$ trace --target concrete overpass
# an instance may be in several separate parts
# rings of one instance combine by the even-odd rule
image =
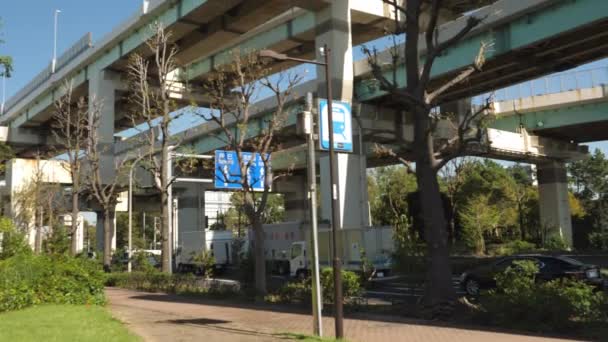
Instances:
[[[515,131],[522,127],[529,131],[542,136],[579,143],[608,140],[608,66],[589,70],[578,71],[540,79],[520,84],[511,90],[510,98],[504,98],[495,105],[497,120],[492,126],[502,130]]]

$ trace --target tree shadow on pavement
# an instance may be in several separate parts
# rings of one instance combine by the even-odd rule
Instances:
[[[259,331],[243,329],[227,326],[222,324],[228,324],[233,322],[224,320],[220,320],[204,318],[195,318],[191,319],[178,319],[157,321],[157,323],[172,324],[188,325],[193,326],[199,326],[202,328],[231,334],[252,336],[261,337],[269,337],[276,338],[276,335]]]

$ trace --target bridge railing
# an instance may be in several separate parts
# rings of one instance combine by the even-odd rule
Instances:
[[[498,102],[503,101],[515,100],[535,96],[551,94],[608,85],[608,66],[589,69],[560,73],[525,82],[501,89],[494,92],[494,101]],[[480,103],[489,96],[489,93],[473,97],[473,103]]]
[[[0,115],[3,115],[13,107],[20,101],[32,93],[52,76],[51,64],[49,63],[45,68],[20,90],[9,99],[8,99],[4,108],[4,112],[0,113]],[[92,36],[90,32],[86,34],[68,49],[57,59],[56,72],[68,64],[82,53],[93,46],[92,43]]]

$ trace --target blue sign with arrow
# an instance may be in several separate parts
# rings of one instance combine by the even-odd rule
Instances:
[[[215,150],[215,188],[219,189],[242,190],[243,185],[242,182],[241,168],[236,151],[231,151]],[[242,164],[246,165],[251,161],[247,169],[247,178],[249,186],[255,191],[263,191],[266,174],[263,161],[260,153],[241,152]],[[268,162],[270,162],[270,156],[268,156]]]

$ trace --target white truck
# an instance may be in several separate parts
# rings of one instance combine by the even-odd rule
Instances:
[[[269,225],[264,225],[266,261],[270,264],[270,270],[283,275],[288,273],[293,277],[306,277],[309,273],[312,260],[312,255],[309,250],[310,242],[310,229],[308,225],[304,225],[298,222],[289,222]],[[343,229],[339,231],[339,254],[344,270],[360,271],[365,258],[372,264],[376,277],[382,277],[387,276],[391,269],[391,255],[394,251],[393,228],[388,226],[380,227],[366,227],[355,229]],[[331,231],[327,225],[319,225],[319,262],[321,268],[332,266],[331,247]],[[250,231],[249,237],[254,236]]]
[[[203,265],[195,260],[197,255],[205,251],[209,251],[216,261],[214,267],[216,271],[222,271],[231,263],[233,234],[230,230],[203,230],[199,231],[192,231],[180,232],[180,237],[178,247],[176,251],[175,262],[178,272],[188,272],[203,273]]]

